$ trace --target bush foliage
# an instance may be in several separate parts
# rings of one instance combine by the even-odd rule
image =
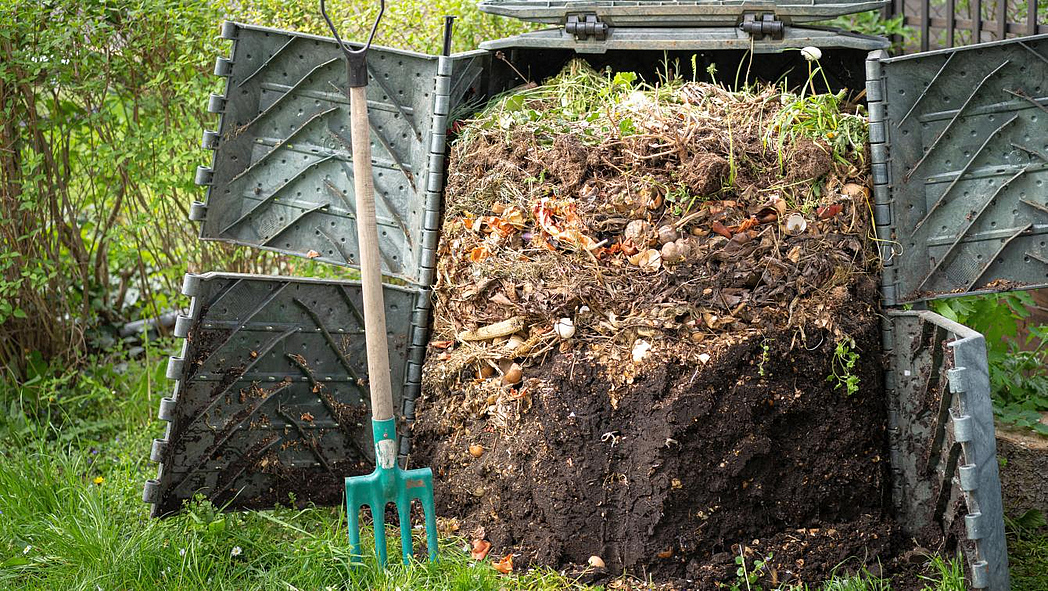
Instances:
[[[178,284],[186,269],[273,272],[293,266],[271,255],[201,244],[186,217],[190,202],[203,197],[192,181],[192,172],[207,156],[198,146],[202,131],[215,123],[205,109],[208,93],[221,91],[221,82],[209,73],[216,54],[229,52],[217,37],[219,22],[226,19],[321,34],[326,34],[316,1],[268,0],[246,3],[229,0],[90,0],[65,2],[16,0],[0,7],[0,232],[0,363],[14,370],[14,379],[27,378],[29,353],[75,365],[86,360],[85,354],[113,346],[116,326],[126,320],[179,308]],[[523,25],[480,14],[469,0],[438,0],[426,3],[397,0],[388,4],[378,43],[431,52],[440,47],[442,14],[459,14],[455,50],[469,49],[482,39],[517,32]],[[332,13],[348,40],[364,36],[377,2],[331,2]]]
[[[0,106],[3,123],[0,145],[0,231],[5,246],[0,263],[0,359],[24,372],[27,351],[75,360],[101,337],[93,331],[145,305],[153,312],[171,307],[169,298],[188,258],[203,257],[191,239],[191,228],[184,221],[195,188],[186,172],[201,158],[194,148],[205,118],[200,104],[213,82],[202,75],[201,61],[217,49],[203,30],[212,27],[220,13],[205,0],[135,2],[98,0],[74,3],[20,2],[0,8]]]

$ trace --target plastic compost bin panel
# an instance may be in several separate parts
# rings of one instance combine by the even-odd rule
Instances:
[[[939,535],[958,541],[966,556],[972,589],[1009,590],[1008,563],[985,341],[983,335],[929,311],[914,312],[891,312],[886,320],[884,346],[892,359],[886,382],[889,403],[890,455],[893,478],[893,500],[899,524],[906,534],[929,544]]]
[[[611,26],[626,27],[652,27],[732,26],[741,21],[743,13],[771,13],[784,22],[808,22],[827,19],[844,14],[879,9],[887,4],[887,0],[806,0],[591,0],[481,0],[478,4],[481,11],[528,21],[552,24],[564,24],[569,15],[590,14],[595,15]]]
[[[889,305],[973,292],[1048,286],[1048,37],[1043,35],[894,58],[874,55],[868,63],[871,134],[877,223],[885,261],[884,292]]]
[[[785,27],[781,39],[755,38],[737,27],[728,25],[688,28],[674,28],[649,26],[613,29],[604,39],[590,38],[581,40],[561,27],[529,32],[501,39],[485,41],[480,44],[482,48],[491,51],[521,48],[544,49],[568,49],[581,53],[604,53],[612,51],[651,51],[656,50],[679,51],[730,50],[748,51],[752,49],[754,54],[778,53],[810,46],[831,50],[860,50],[866,52],[889,47],[890,43],[885,38],[864,35],[828,28],[804,27]]]
[[[199,169],[196,182],[209,186],[206,203],[195,205],[192,217],[202,222],[200,237],[288,253],[338,265],[357,266],[358,248],[353,194],[349,103],[345,95],[346,65],[333,39],[226,22],[222,30],[223,37],[234,41],[230,58],[219,57],[214,73],[226,77],[225,94],[212,96],[208,109],[221,115],[218,131],[204,133],[203,146],[215,150],[213,166]],[[368,57],[370,80],[368,91],[376,202],[383,273],[419,285],[428,285],[423,271],[427,241],[426,219],[439,216],[439,201],[430,200],[431,172],[443,177],[444,131],[445,114],[437,113],[462,99],[481,72],[466,65],[484,59],[475,52],[449,59],[462,66],[448,88],[436,88],[439,57],[373,46]],[[435,234],[428,237],[435,247]]]
[[[178,511],[183,502],[200,493],[221,508],[260,508],[289,503],[288,493],[293,491],[297,503],[337,504],[343,501],[343,477],[371,471],[373,456],[361,292],[357,282],[213,273],[187,276],[183,291],[192,297],[191,313],[176,320],[175,335],[186,339],[180,356],[171,358],[167,377],[177,380],[173,396],[161,401],[159,417],[169,423],[164,438],[155,441],[151,458],[161,464],[157,479],[146,484],[143,500],[154,504],[153,515],[163,515]],[[404,384],[404,391],[394,389],[394,408],[403,409],[413,418],[413,393],[408,392],[413,322],[419,301],[417,291],[386,285],[384,292],[393,384]]]

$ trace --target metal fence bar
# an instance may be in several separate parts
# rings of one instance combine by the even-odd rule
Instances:
[[[920,43],[922,51],[928,51],[930,47],[930,1],[927,0],[922,3],[920,17],[921,41]]]
[[[974,0],[970,4],[970,10],[972,37],[969,43],[978,43],[981,41],[982,25],[982,0]],[[929,0],[925,0],[927,3]]]
[[[905,8],[905,0],[894,0],[890,5],[890,10],[892,11],[890,16],[901,15],[905,15],[906,11]]]
[[[948,47],[955,47],[955,25],[956,21],[955,6],[955,0],[948,0],[947,5],[947,39]]]
[[[997,0],[997,39],[1001,40],[1006,38],[1007,14],[1007,7],[1008,3],[1007,0]]]
[[[1026,34],[1028,35],[1032,35],[1036,34],[1038,28],[1037,25],[1037,0],[1027,0],[1028,12]]]
[[[1006,31],[1007,35],[1021,36],[1029,34],[1041,34],[1048,33],[1048,24],[1035,24],[1031,26],[1027,23],[1006,22]],[[930,22],[930,29],[948,29],[952,19],[937,17],[931,17]],[[956,18],[952,20],[956,30],[970,29],[974,26],[972,20],[965,18]],[[905,25],[920,27],[921,23],[921,16],[907,15],[905,19]],[[993,28],[983,28],[982,32],[996,32],[996,21],[983,22],[984,27],[988,26]],[[1031,29],[1034,33],[1028,33]]]

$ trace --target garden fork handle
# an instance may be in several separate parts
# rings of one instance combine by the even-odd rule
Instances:
[[[393,418],[392,390],[382,285],[382,278],[373,181],[369,123],[367,109],[366,86],[350,87],[352,160],[353,160],[357,231],[359,244],[367,358],[373,421],[389,420]]]
[[[321,13],[345,57],[347,68],[347,94],[350,101],[351,119],[351,139],[357,228],[361,275],[368,374],[373,422],[393,420],[393,400],[382,285],[382,277],[372,170],[372,160],[366,87],[368,79],[366,57],[384,11],[384,0],[380,0],[378,12],[365,45],[357,50],[348,49],[326,11],[325,0],[320,0]],[[392,467],[395,445],[383,445],[377,450],[379,455],[388,456],[376,458],[379,464],[387,468]]]

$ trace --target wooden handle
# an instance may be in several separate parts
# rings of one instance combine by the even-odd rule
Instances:
[[[352,152],[356,205],[356,214],[364,311],[366,346],[373,420],[393,419],[393,402],[382,286],[382,276],[373,184],[369,123],[367,110],[366,87],[350,87]]]

